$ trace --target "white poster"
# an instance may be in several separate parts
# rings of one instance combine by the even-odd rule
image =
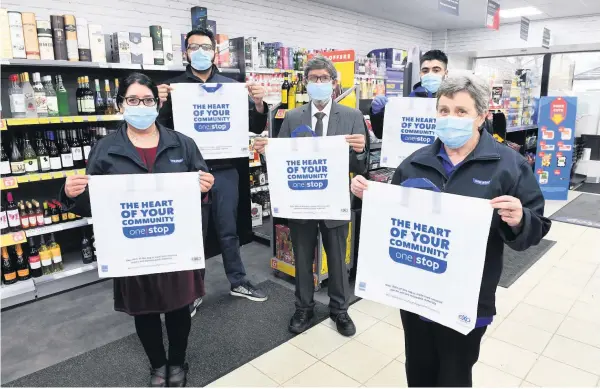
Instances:
[[[390,306],[412,312],[464,334],[468,334],[474,328],[477,317],[477,309],[488,238],[493,212],[488,200],[473,198],[375,182],[370,182],[363,199],[360,239],[355,294],[360,297]]]
[[[248,92],[244,83],[209,84],[189,83],[171,84],[173,88],[171,93],[174,129],[194,139],[205,160],[247,157],[248,153],[248,131],[249,115]]]
[[[349,146],[344,136],[326,136],[321,137],[277,138],[270,139],[266,147],[266,157],[269,176],[270,197],[273,216],[278,217],[296,219],[341,220],[351,220],[350,205],[349,178]]]
[[[381,167],[397,168],[401,162],[417,150],[434,142],[436,138],[435,132],[436,114],[436,99],[430,98],[406,97],[390,97],[385,110],[383,133],[383,142],[381,150]]]
[[[99,277],[119,277],[199,269],[204,268],[205,264],[202,230],[201,195],[198,172],[184,173],[123,175],[92,176],[89,181],[90,200],[94,223],[94,231]]]

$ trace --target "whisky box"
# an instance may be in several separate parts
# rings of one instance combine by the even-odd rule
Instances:
[[[223,34],[219,34],[216,36],[217,48],[217,54],[218,61],[214,61],[220,64],[217,66],[229,67],[230,54],[229,51],[229,42],[228,35]]]
[[[38,39],[37,34],[37,25],[36,23],[35,14],[30,12],[22,12],[22,19],[24,38],[26,55],[27,59],[40,59],[40,51]]]
[[[131,64],[131,52],[128,33],[124,32],[113,32],[111,43],[112,47],[112,57],[114,62],[126,64]]]
[[[152,39],[153,44],[154,58],[154,65],[164,65],[165,63],[164,57],[163,38],[162,27],[154,25],[155,26],[150,26],[150,35]]]
[[[37,33],[40,51],[40,60],[54,60],[54,53],[51,24],[48,20],[37,19]]]
[[[143,64],[148,65],[154,65],[154,54],[152,38],[150,37],[149,33],[143,33],[141,37],[141,47]]]
[[[78,45],[77,40],[77,33],[75,17],[72,15],[64,15],[64,25],[67,51],[68,61],[79,61]]]
[[[56,60],[68,60],[66,41],[64,27],[64,19],[62,15],[51,15],[50,18],[51,25],[53,37],[54,55]]]
[[[181,45],[177,44],[178,45],[173,45],[173,66],[183,66],[183,64],[181,52]]]
[[[90,46],[91,54],[91,58],[93,62],[103,63],[107,62],[105,47],[105,38],[102,29],[101,25],[93,24],[89,24],[88,27]]]
[[[0,8],[0,36],[3,36],[0,40],[1,47],[0,48],[0,57],[4,59],[9,59],[13,58],[12,47],[11,41],[10,34],[9,22],[7,9],[3,8]]]
[[[256,37],[252,37],[251,40],[251,68],[254,70],[258,70],[260,66],[260,60],[259,45],[258,41]]]
[[[13,58],[19,58],[24,59],[26,58],[25,43],[24,39],[21,13],[12,11],[8,12],[9,25],[12,48],[12,54]]]
[[[142,33],[133,33],[129,32],[129,41],[131,60],[131,64],[143,64],[142,38]]]
[[[112,44],[112,34],[104,34],[104,45],[105,55],[107,59],[108,62],[112,63],[117,62],[114,58]]]
[[[85,18],[77,17],[76,20],[77,38],[79,59],[80,61],[91,62],[91,52],[89,36],[88,22]]]
[[[203,7],[192,7],[191,10],[191,15],[192,29],[203,28],[207,28],[207,8]]]
[[[217,22],[212,20],[207,20],[206,28],[213,33],[213,35],[217,36]]]
[[[183,64],[187,64],[188,62],[186,49],[187,49],[185,42],[186,36],[186,34],[181,34],[181,52],[182,62]]]
[[[163,46],[165,65],[173,65],[173,52],[172,35],[171,30],[167,29],[163,29]]]

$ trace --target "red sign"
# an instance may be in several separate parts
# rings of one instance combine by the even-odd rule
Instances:
[[[559,174],[560,176],[561,172],[559,169],[555,169],[557,170],[554,170],[554,174],[558,176]]]
[[[544,157],[545,153],[543,152],[539,152],[538,156],[540,157]]]
[[[565,100],[561,97],[557,97],[554,101],[551,102],[550,107],[550,118],[557,126],[564,121],[567,115],[567,104]]]
[[[540,175],[544,172],[543,171],[542,169],[538,169],[536,173]]]
[[[355,58],[355,54],[354,50],[341,50],[337,51],[332,51],[316,53],[313,53],[308,56],[310,60],[317,55],[321,55],[329,59],[333,62],[354,62]]]
[[[558,157],[556,158],[559,158],[563,156],[563,153],[561,152],[557,152],[556,156]]]
[[[499,30],[500,22],[500,4],[496,1],[488,0],[487,14],[486,21],[486,27],[495,30]]]

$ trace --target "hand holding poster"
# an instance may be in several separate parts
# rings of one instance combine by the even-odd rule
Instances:
[[[203,156],[206,160],[246,157],[248,152],[248,124],[249,120],[248,105],[248,93],[244,83],[211,84],[184,83],[185,84],[172,84],[173,89],[171,93],[173,114],[174,129],[194,139]]]
[[[385,112],[383,134],[383,142],[381,152],[381,166],[386,167],[397,168],[403,160],[409,156],[415,151],[434,142],[436,138],[435,132],[436,114],[436,99],[409,97],[391,97],[386,107]]]
[[[272,213],[275,217],[298,219],[341,220],[350,220],[349,164],[348,159],[349,148],[344,136],[328,136],[324,137],[306,137],[281,139],[275,138],[269,139],[266,149],[266,157],[269,174],[269,182]]]
[[[205,263],[202,230],[201,199],[200,185],[197,172],[186,173],[123,175],[91,176],[89,182],[90,199],[94,222],[94,230],[99,273],[100,277],[120,277],[198,269],[204,268]]]
[[[475,327],[480,288],[486,252],[486,248],[493,212],[488,200],[373,182],[369,182],[368,190],[364,192],[355,294],[360,297],[415,313],[467,335]]]

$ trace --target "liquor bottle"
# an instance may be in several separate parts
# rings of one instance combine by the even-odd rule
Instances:
[[[68,212],[65,206],[55,199],[52,200],[52,201],[58,211],[58,212],[60,215],[60,220],[61,222],[65,222],[68,221]]]
[[[296,94],[295,98],[297,107],[304,105],[303,98],[303,90],[304,86],[302,80],[302,75],[298,74],[298,80],[296,90]]]
[[[62,78],[60,75],[56,75],[57,81],[56,95],[57,95],[59,115],[62,116],[69,116],[70,114],[68,99],[68,94],[66,89],[63,84]]]
[[[310,98],[308,94],[308,90],[305,83],[304,85],[303,83],[302,88],[303,95],[302,98],[303,104],[306,104],[310,102]],[[308,80],[305,80],[305,82],[308,82]]]
[[[94,100],[94,93],[91,89],[89,85],[89,80],[88,76],[84,76],[83,93],[82,91],[83,99],[84,103],[82,104],[82,108],[85,108],[85,115],[93,115],[96,111]]]
[[[81,61],[91,62],[91,54],[88,24],[87,20],[77,16],[76,20],[77,40],[79,59]]]
[[[94,102],[95,106],[95,113],[99,115],[101,115],[105,114],[106,110],[106,105],[102,96],[102,94],[100,88],[100,83],[98,79],[95,79],[95,98]]]
[[[42,273],[45,275],[47,274],[51,274],[54,270],[52,259],[52,254],[50,250],[47,246],[43,235],[40,235],[40,245],[38,248],[42,269]]]
[[[51,166],[49,153],[47,148],[42,138],[38,138],[36,141],[36,150],[38,161],[39,168],[41,172],[51,171]]]
[[[4,235],[5,234],[9,232],[10,232],[8,221],[8,216],[5,209],[3,204],[0,204],[0,234]]]
[[[283,109],[287,109],[288,107],[288,98],[290,86],[289,79],[289,75],[288,73],[284,73],[285,78],[281,88],[281,108]]]
[[[53,171],[57,171],[62,170],[61,155],[59,151],[55,141],[54,132],[49,131],[48,135],[49,137],[47,142],[48,146],[48,152],[50,164],[50,169]]]
[[[2,267],[2,280],[4,284],[8,285],[17,282],[17,275],[15,267],[8,253],[7,247],[1,247]]]
[[[92,235],[91,239],[93,251],[93,261],[96,262],[97,260],[97,254],[95,242],[95,237],[96,236]]]
[[[10,231],[15,232],[21,230],[21,222],[19,213],[19,209],[16,203],[15,203],[11,192],[8,192],[6,196],[7,200],[6,210],[8,221]]]
[[[29,217],[25,208],[24,202],[20,202],[19,205],[19,216],[21,224],[21,228],[22,230],[26,230],[30,227],[29,224]]]
[[[5,176],[11,175],[11,171],[10,162],[8,158],[8,156],[3,147],[3,144],[0,143],[0,150],[1,154],[0,161],[0,176],[4,177]]]
[[[50,202],[48,205],[50,208],[51,212],[51,216],[52,224],[60,223],[60,216],[59,212],[54,204]]]
[[[150,27],[150,33],[152,40],[153,44],[154,56],[154,65],[165,65],[164,57],[163,44],[162,27],[160,26],[154,25]]]
[[[10,35],[10,39],[12,44],[12,58],[26,59],[25,43],[24,39],[23,30],[22,18],[21,13],[13,11],[9,11],[8,14]]]
[[[59,140],[60,152],[62,167],[66,169],[73,168],[74,164],[72,151],[67,141],[66,136],[65,130],[59,130]]]
[[[48,246],[51,252],[52,256],[52,261],[54,265],[54,271],[60,271],[64,270],[64,265],[62,261],[61,249],[59,244],[57,243],[53,232],[52,234],[51,232]]]
[[[25,133],[24,146],[23,150],[23,154],[25,165],[26,173],[35,173],[39,171],[38,159],[36,154],[31,144],[27,133]]]
[[[73,165],[75,169],[80,169],[85,168],[85,165],[83,151],[81,144],[77,136],[77,130],[71,130],[71,142],[70,146],[71,148],[71,152],[73,156]]]
[[[290,87],[288,93],[288,110],[294,109],[296,106],[296,82],[293,76],[293,72],[292,75]]]
[[[48,20],[37,20],[37,35],[39,44],[40,54],[40,60],[54,60],[54,52],[52,36],[52,31],[50,23]]]
[[[27,215],[29,222],[29,228],[32,228],[37,227],[37,219],[35,211],[31,202],[27,201],[25,203]]]
[[[56,117],[60,116],[57,95],[54,88],[52,84],[52,76],[43,76],[42,79],[45,95],[46,93],[46,99],[48,111],[48,116],[52,117]]]
[[[10,165],[11,171],[13,175],[22,175],[26,173],[26,168],[24,159],[19,147],[17,143],[17,136],[13,135],[12,143],[12,147],[10,160]]]
[[[114,79],[115,88],[113,96],[113,99],[116,103],[118,95],[119,91],[119,79],[117,78]],[[125,93],[126,92],[122,93],[125,94]],[[116,110],[116,105],[115,108]]]
[[[77,109],[78,115],[83,115],[83,100],[82,96],[83,88],[83,77],[78,77],[77,80],[77,88],[75,94],[76,95]]]
[[[31,278],[30,270],[28,260],[24,255],[23,250],[21,244],[17,244],[15,247],[15,252],[16,256],[15,265],[17,273],[17,277],[19,281],[23,281]]]
[[[43,206],[44,212],[43,210],[43,215],[44,225],[50,225],[53,223],[50,211],[48,207],[48,205],[47,201],[44,201]]]
[[[40,73],[37,72],[32,74],[34,84],[33,85],[34,95],[36,107],[36,111],[39,117],[48,117],[48,109],[46,95],[44,88],[41,81]]]
[[[18,74],[13,74],[9,76],[10,86],[8,92],[9,96],[10,106],[11,113],[13,118],[22,118],[26,117],[26,113],[25,96],[22,88],[19,84],[19,78]]]
[[[29,80],[29,74],[27,72],[20,74],[21,81],[21,85],[25,99],[26,113],[26,118],[36,118],[38,117],[36,105],[36,101],[35,97],[34,90]]]
[[[50,18],[51,25],[53,37],[54,54],[55,60],[68,60],[68,55],[65,35],[64,26],[65,28],[63,15],[51,15]]]
[[[105,78],[105,110],[104,114],[109,115],[113,115],[117,113],[116,108],[115,102],[111,93],[110,88],[109,80]],[[118,90],[118,81],[116,84]]]
[[[79,61],[77,34],[75,17],[72,15],[64,15],[64,25],[66,41],[67,52],[67,56],[69,61]]]
[[[83,150],[84,160],[86,167],[87,165],[88,159],[91,149],[91,143],[89,137],[84,135],[84,133],[82,129],[80,129],[79,132],[79,137],[80,137]]]
[[[36,200],[32,200],[32,202],[34,209],[34,213],[36,217],[36,221],[38,226],[43,226],[45,225],[44,214],[41,207],[39,202]]]
[[[81,243],[81,248],[82,260],[84,264],[88,264],[93,262],[93,248],[90,241],[83,232],[83,237]]]
[[[13,58],[12,50],[11,35],[9,24],[10,24],[7,9],[3,8],[0,8],[0,34],[3,38],[0,43],[0,58],[9,59]]]
[[[35,278],[42,276],[42,270],[39,252],[35,244],[34,238],[30,237],[28,241],[29,249],[28,261],[29,263],[31,276]]]
[[[30,12],[23,12],[21,15],[24,35],[24,39],[26,55],[27,59],[40,59],[40,52],[38,39],[37,32],[37,27],[35,18],[35,14]]]

